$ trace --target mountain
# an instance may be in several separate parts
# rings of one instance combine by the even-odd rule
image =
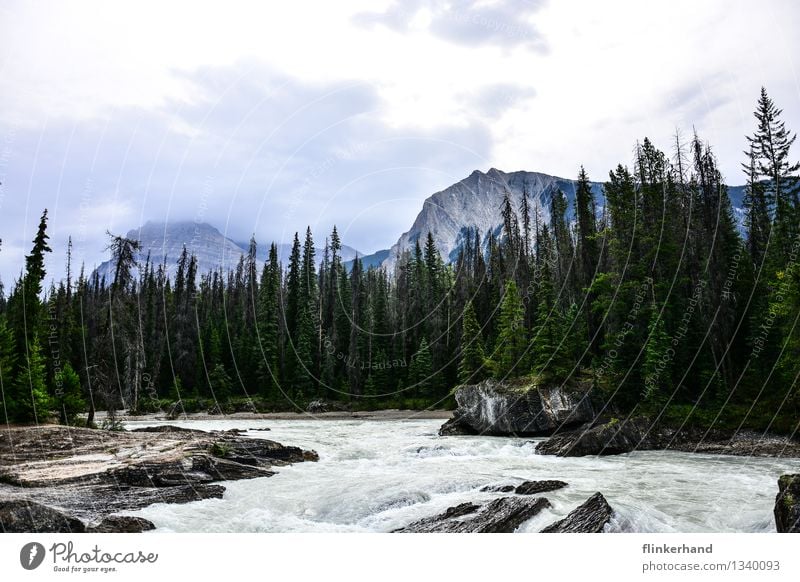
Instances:
[[[359,255],[363,268],[366,269],[373,267],[379,268],[389,255],[391,251],[388,249],[384,249],[368,255],[361,256]],[[343,264],[347,271],[351,271],[354,260],[355,259],[345,260]]]
[[[142,248],[137,259],[142,264],[150,253],[152,263],[159,263],[166,261],[169,273],[173,274],[184,245],[197,257],[198,273],[202,274],[221,267],[226,271],[235,268],[240,258],[246,255],[249,243],[236,242],[222,234],[217,228],[207,223],[190,221],[168,222],[169,223],[149,221],[140,228],[131,230],[125,235],[129,238],[139,240]],[[101,263],[96,269],[98,274],[110,281],[113,274],[113,264],[111,260]],[[283,243],[278,245],[279,257],[285,268],[291,252],[291,243]],[[351,247],[342,245],[342,256],[344,260],[352,260],[359,252]],[[268,259],[269,245],[258,244],[257,249],[257,258],[261,261]],[[322,260],[323,250],[318,248],[315,253],[318,266]]]
[[[489,232],[500,234],[502,223],[500,212],[505,192],[509,193],[513,207],[518,215],[523,193],[527,191],[532,210],[538,207],[544,220],[549,223],[550,217],[549,209],[553,194],[560,189],[568,200],[568,219],[572,219],[577,181],[535,172],[519,171],[507,173],[492,167],[488,172],[475,171],[466,178],[426,199],[412,226],[391,248],[381,265],[392,271],[399,256],[406,250],[411,250],[418,239],[422,246],[429,231],[433,236],[434,240],[445,262],[452,262],[456,260],[467,235],[478,228],[485,250]],[[740,227],[743,219],[742,202],[744,186],[729,187],[729,196],[734,207],[734,213]],[[592,182],[592,191],[597,202],[598,211],[602,210],[602,183]]]
[[[466,178],[426,199],[410,230],[403,234],[395,245],[391,247],[389,256],[383,261],[383,266],[392,269],[401,253],[412,248],[417,240],[422,244],[430,231],[445,262],[455,261],[467,235],[476,229],[480,232],[482,243],[486,246],[489,231],[498,234],[502,228],[500,213],[504,195],[508,191],[515,212],[520,208],[523,192],[527,192],[532,210],[538,207],[545,221],[549,221],[549,208],[552,195],[559,189],[564,192],[572,209],[577,182],[537,172],[520,171],[508,173],[492,168],[486,173],[476,170]],[[592,183],[592,190],[597,197],[603,186],[599,183]]]

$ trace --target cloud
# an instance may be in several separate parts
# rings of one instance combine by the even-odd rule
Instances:
[[[363,26],[383,25],[397,32],[404,32],[418,28],[425,28],[432,34],[447,41],[466,46],[489,45],[510,48],[521,46],[543,53],[547,53],[547,43],[543,34],[532,21],[532,16],[546,4],[544,0],[502,0],[491,2],[476,0],[460,0],[448,2],[433,0],[413,0],[393,3],[383,12],[363,12],[354,16],[354,21]]]
[[[522,102],[536,97],[536,90],[531,87],[509,83],[500,83],[478,89],[466,102],[471,111],[475,112],[482,116],[495,119],[501,116],[506,112],[520,106]]]
[[[290,242],[292,234],[310,224],[320,242],[337,223],[345,243],[367,253],[392,244],[394,234],[406,230],[434,183],[442,188],[488,162],[492,145],[492,134],[482,121],[428,128],[387,125],[379,114],[387,106],[375,85],[347,80],[313,84],[250,62],[228,67],[202,68],[180,79],[195,88],[193,103],[171,102],[158,109],[122,108],[109,119],[74,123],[54,119],[38,128],[17,129],[3,190],[6,200],[0,220],[0,234],[4,239],[0,272],[5,282],[17,274],[20,252],[28,247],[41,209],[49,208],[54,248],[60,252],[49,259],[49,273],[56,277],[63,272],[65,240],[73,236],[76,261],[86,260],[88,268],[104,260],[105,232],[125,233],[149,220],[197,220],[209,222],[235,240],[245,240],[254,232],[260,241]]]

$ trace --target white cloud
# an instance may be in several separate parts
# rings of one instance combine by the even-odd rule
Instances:
[[[94,185],[97,212],[111,212],[114,229],[126,230],[141,219],[195,215],[198,193],[211,179],[214,194],[208,216],[226,217],[232,230],[275,236],[327,218],[341,222],[364,215],[350,226],[351,243],[365,251],[388,245],[410,224],[424,197],[478,168],[529,169],[572,177],[581,163],[600,181],[617,162],[628,162],[633,141],[647,135],[665,149],[676,126],[690,131],[693,124],[715,147],[729,181],[738,182],[743,136],[754,128],[751,113],[759,87],[765,85],[782,108],[789,128],[800,129],[800,91],[794,58],[800,51],[800,9],[791,0],[644,3],[636,1],[580,2],[415,0],[399,4],[366,0],[303,3],[106,1],[28,3],[20,0],[0,6],[0,180],[4,180],[0,231],[4,278],[13,248],[27,245],[41,207],[58,208],[59,217],[70,217],[89,181]],[[297,200],[280,199],[334,155],[337,167],[314,178],[314,187]],[[292,202],[291,220],[276,221],[274,215]],[[95,232],[85,242],[103,248]]]

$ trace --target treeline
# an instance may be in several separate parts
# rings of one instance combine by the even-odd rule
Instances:
[[[795,138],[780,119],[781,112],[762,89],[743,165],[747,177],[743,217],[736,218],[712,148],[695,134],[685,143],[678,134],[666,154],[646,139],[636,144],[632,167],[616,166],[597,197],[583,168],[579,172],[572,205],[562,191],[551,195],[546,222],[540,205],[525,195],[516,206],[507,194],[500,209],[501,234],[470,232],[456,262],[445,265],[430,233],[400,257],[392,273],[354,261],[347,269],[336,229],[327,237],[319,268],[312,233],[295,237],[288,265],[281,264],[274,244],[264,265],[257,261],[255,239],[235,270],[198,273],[196,259],[185,250],[175,267],[149,258],[137,265],[139,242],[111,234],[109,247],[115,268],[109,281],[82,272],[73,280],[69,247],[66,279],[43,293],[44,255],[49,252],[46,211],[24,270],[7,300],[0,297],[0,375],[5,413],[10,421],[31,421],[53,414],[70,423],[78,413],[103,408],[145,412],[174,405],[176,411],[304,408],[311,400],[343,401],[355,407],[407,407],[450,406],[453,387],[491,377],[510,380],[525,376],[539,383],[593,383],[617,411],[655,413],[669,420],[710,425],[795,431],[800,410],[800,336],[796,324],[800,315],[800,183],[789,153]]]

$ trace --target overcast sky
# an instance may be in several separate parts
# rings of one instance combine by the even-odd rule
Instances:
[[[285,241],[310,224],[320,244],[335,222],[347,243],[366,253],[389,246],[409,227],[426,197],[478,169],[531,170],[572,178],[583,163],[593,179],[602,180],[617,163],[629,163],[634,142],[646,135],[667,150],[676,127],[690,133],[693,126],[714,146],[729,184],[743,182],[739,166],[760,85],[766,85],[791,129],[800,129],[800,84],[798,77],[800,6],[796,1],[602,1],[379,1],[257,2],[0,2],[0,15],[0,275],[8,288],[19,271],[43,207],[50,209],[54,252],[49,275],[61,276],[66,236],[74,236],[77,259],[90,267],[104,258],[105,230],[121,234],[149,220],[203,220],[235,238]]]

